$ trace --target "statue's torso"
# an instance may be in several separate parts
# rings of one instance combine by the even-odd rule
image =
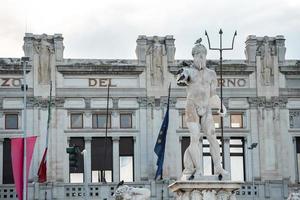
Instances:
[[[205,68],[201,70],[198,70],[194,68],[190,68],[190,81],[188,86],[187,87],[187,100],[195,104],[196,104],[197,107],[202,108],[207,108],[209,105],[210,93],[211,89],[211,85],[215,77],[214,74],[215,72],[209,69]]]

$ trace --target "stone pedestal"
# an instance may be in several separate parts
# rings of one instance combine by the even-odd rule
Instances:
[[[236,200],[235,193],[235,191],[239,189],[240,187],[241,182],[225,181],[212,181],[196,180],[194,181],[177,181],[170,185],[169,186],[172,192],[176,193],[176,200]]]

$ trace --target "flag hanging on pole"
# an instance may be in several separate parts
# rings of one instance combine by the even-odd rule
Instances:
[[[50,93],[48,103],[48,117],[47,124],[46,139],[46,143],[45,148],[42,159],[40,163],[40,165],[38,171],[38,181],[39,183],[43,183],[47,181],[47,156],[48,146],[49,134],[49,130],[51,118],[51,108],[52,86],[52,80],[50,83]]]
[[[165,149],[166,139],[169,121],[169,103],[170,97],[171,83],[169,86],[168,96],[167,109],[167,110],[162,123],[158,136],[154,150],[154,151],[158,158],[157,159],[157,164],[156,162],[157,168],[156,174],[155,177],[155,181],[159,176],[159,179],[162,179],[163,175],[163,166]]]
[[[23,200],[23,167],[24,163],[23,157],[24,151],[24,138],[12,138],[11,141],[11,152],[12,164],[14,181],[18,197],[19,200]],[[34,147],[36,140],[36,136],[32,136],[34,137],[30,137],[26,138],[26,155],[27,159],[26,160],[26,170],[27,178],[26,183],[27,183],[30,166],[34,149]],[[26,184],[26,188],[27,190],[27,186]],[[24,198],[24,199],[28,199],[26,198]]]

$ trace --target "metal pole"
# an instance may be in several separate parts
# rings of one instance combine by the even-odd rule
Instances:
[[[24,94],[23,101],[23,107],[24,105],[23,116],[23,138],[24,149],[23,156],[23,199],[27,200],[27,177],[26,168],[27,156],[26,158],[27,146],[26,141],[27,135],[26,131],[27,113],[27,92],[26,73],[26,69],[27,63],[29,60],[29,58],[27,57],[22,57],[21,60],[22,60],[23,68],[23,96]]]
[[[220,92],[220,112],[223,113],[223,82],[223,76],[222,63],[223,59],[222,54],[222,36],[223,32],[221,28],[219,32],[220,36],[220,67],[220,77],[221,81]],[[222,152],[222,163],[224,170],[225,168],[225,164],[224,147],[224,139],[223,122],[223,117],[221,117],[221,136]]]

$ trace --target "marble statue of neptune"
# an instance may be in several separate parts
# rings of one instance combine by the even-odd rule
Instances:
[[[201,43],[201,39],[199,39],[192,50],[193,64],[188,67],[180,69],[177,73],[177,84],[180,86],[187,86],[187,98],[185,114],[186,116],[186,123],[191,135],[190,145],[185,152],[184,157],[184,169],[182,175],[181,180],[185,180],[202,176],[202,170],[201,161],[202,157],[200,147],[200,138],[202,137],[201,128],[208,140],[210,145],[210,153],[212,157],[214,165],[214,174],[223,176],[229,173],[223,169],[221,165],[220,150],[219,144],[216,138],[214,123],[211,109],[216,108],[220,110],[218,112],[223,118],[226,113],[226,109],[223,104],[221,113],[221,104],[219,96],[216,94],[217,80],[216,72],[207,68],[206,65],[206,60],[207,50]]]

